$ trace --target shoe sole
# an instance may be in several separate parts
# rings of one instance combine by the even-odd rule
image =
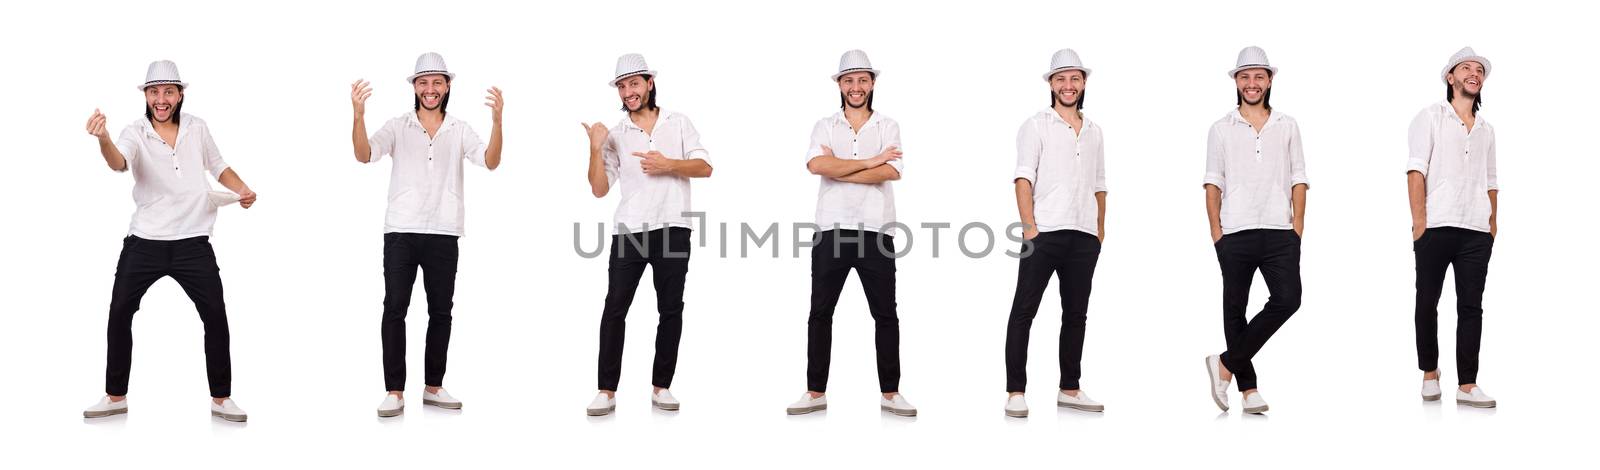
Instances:
[[[1029,413],[1027,410],[1017,411],[1009,410],[1005,410],[1005,415],[1009,417],[1018,418],[1024,418],[1028,417]]]
[[[441,401],[424,399],[423,401],[424,405],[437,407],[445,409],[458,410],[462,408],[462,402],[445,402]]]
[[[823,411],[827,409],[827,404],[822,404],[813,406],[796,408],[787,408],[785,412],[789,415],[799,415],[806,414],[818,411]]]
[[[1428,402],[1438,401],[1442,398],[1442,394],[1437,394],[1433,395],[1425,395],[1422,397],[1423,401]]]
[[[1208,384],[1211,388],[1208,392],[1212,397],[1214,402],[1222,411],[1227,412],[1229,408],[1224,397],[1219,397],[1216,392],[1215,385],[1215,377],[1219,377],[1219,373],[1214,369],[1210,356],[1205,358],[1206,367],[1208,372]]]
[[[664,411],[679,411],[681,405],[677,404],[663,403],[652,400],[652,405],[657,408]]]
[[[913,417],[917,416],[917,410],[900,410],[885,406],[880,406],[881,411],[886,411],[898,416],[909,417]]]
[[[378,417],[382,418],[393,417],[403,414],[404,406],[393,410],[378,410],[377,413]]]
[[[1244,411],[1245,413],[1254,414],[1263,414],[1270,409],[1268,406],[1260,406],[1262,407],[1250,408],[1245,408]]]
[[[83,412],[84,418],[102,418],[122,414],[126,414],[128,410],[126,407],[117,409],[102,411],[87,411]]]
[[[234,415],[216,411],[212,411],[211,414],[214,417],[222,418],[223,420],[231,422],[247,422],[247,415]]]
[[[1497,403],[1493,401],[1487,402],[1476,402],[1458,399],[1455,402],[1459,405],[1463,405],[1475,408],[1496,408]]]
[[[586,409],[587,416],[603,416],[611,414],[615,409],[615,405],[602,409]]]
[[[1057,401],[1058,407],[1064,408],[1068,408],[1081,411],[1092,412],[1104,412],[1104,405],[1083,405]]]

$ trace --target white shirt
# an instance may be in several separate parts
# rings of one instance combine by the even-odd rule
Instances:
[[[1033,185],[1034,222],[1039,232],[1073,230],[1098,235],[1098,202],[1094,194],[1107,191],[1104,176],[1103,137],[1100,127],[1087,119],[1083,120],[1081,132],[1076,131],[1052,108],[1038,113],[1024,122],[1017,134],[1017,165],[1014,178],[1025,178]]]
[[[1486,232],[1490,232],[1489,219],[1492,211],[1487,191],[1498,191],[1495,135],[1493,127],[1480,114],[1470,132],[1448,101],[1425,107],[1412,121],[1409,131],[1409,156],[1407,171],[1419,171],[1425,178],[1427,227],[1457,227]]]
[[[700,136],[688,118],[678,113],[660,110],[652,132],[648,134],[627,116],[610,129],[606,144],[603,148],[603,164],[609,186],[621,183],[621,198],[614,217],[616,227],[615,233],[633,233],[672,227],[692,228],[690,219],[683,213],[691,210],[690,178],[672,175],[646,175],[642,168],[642,157],[634,156],[634,152],[658,151],[666,158],[678,160],[703,159],[709,164],[709,154],[700,142]]]
[[[218,179],[229,167],[223,160],[205,122],[184,112],[180,117],[176,145],[171,147],[159,136],[148,119],[142,118],[124,128],[115,144],[128,163],[124,170],[131,170],[135,183],[132,193],[136,206],[129,229],[131,235],[150,240],[172,240],[211,235],[217,210],[209,201],[210,181]]]
[[[1224,234],[1253,229],[1293,229],[1292,189],[1296,184],[1308,184],[1300,134],[1297,121],[1282,112],[1273,111],[1259,133],[1235,109],[1211,126],[1208,141],[1205,183],[1217,186],[1222,192],[1220,219]]]
[[[821,176],[815,222],[822,231],[837,229],[873,231],[893,236],[892,229],[884,227],[895,221],[895,208],[892,186],[889,181],[872,184],[844,182]],[[895,121],[875,111],[857,134],[842,113],[818,120],[812,131],[806,162],[823,154],[822,146],[828,146],[836,158],[847,160],[861,160],[870,159],[889,147],[901,147],[899,127]],[[897,159],[887,163],[903,174],[903,159]]]
[[[371,162],[376,162],[390,154],[393,158],[384,233],[399,232],[464,236],[464,219],[463,160],[486,168],[485,155],[487,146],[468,124],[447,113],[435,136],[430,138],[414,112],[407,112],[386,122],[369,140],[371,147]]]

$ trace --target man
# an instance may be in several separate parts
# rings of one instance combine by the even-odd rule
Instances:
[[[1081,114],[1089,70],[1071,48],[1055,52],[1044,78],[1050,91],[1051,106],[1023,122],[1017,137],[1018,157],[1014,180],[1018,211],[1024,228],[1024,243],[1018,273],[1017,285],[1008,324],[1005,355],[1008,399],[1004,410],[1008,417],[1028,417],[1028,408],[1024,395],[1027,378],[1026,369],[1030,328],[1052,274],[1058,275],[1061,284],[1062,326],[1059,342],[1060,381],[1057,406],[1101,413],[1105,407],[1092,399],[1078,387],[1086,318],[1093,275],[1103,239],[1106,192],[1104,177],[1103,136],[1100,128]]]
[[[388,155],[393,157],[383,247],[385,292],[381,331],[386,394],[377,411],[380,418],[403,414],[406,377],[405,344],[405,320],[419,266],[423,272],[423,286],[427,294],[429,320],[425,349],[424,404],[447,409],[460,409],[463,404],[441,387],[446,368],[458,255],[458,240],[464,233],[463,160],[492,170],[500,166],[503,141],[501,127],[503,104],[501,91],[495,87],[487,89],[486,105],[491,109],[492,129],[486,144],[467,123],[446,112],[454,77],[439,54],[429,52],[418,57],[413,74],[407,78],[414,90],[414,110],[389,120],[369,138],[364,120],[365,103],[373,91],[368,82],[359,80],[352,84],[354,157],[358,162],[369,163]]]
[[[1271,85],[1277,69],[1270,65],[1263,50],[1252,46],[1242,50],[1229,76],[1235,81],[1237,109],[1212,124],[1208,139],[1207,162],[1204,184],[1209,224],[1223,279],[1223,317],[1227,351],[1206,358],[1213,400],[1222,411],[1229,410],[1228,383],[1237,377],[1245,413],[1261,414],[1269,407],[1257,388],[1257,376],[1251,360],[1300,305],[1302,292],[1299,268],[1301,239],[1304,229],[1307,181],[1300,133],[1295,120],[1270,106]],[[1259,269],[1271,295],[1262,310],[1247,322],[1246,311],[1252,279]]]
[[[145,118],[126,126],[114,142],[107,129],[107,117],[97,109],[87,122],[87,132],[97,138],[101,155],[112,171],[130,171],[135,181],[133,192],[136,209],[118,261],[109,312],[107,339],[106,396],[83,412],[84,418],[97,418],[126,413],[132,348],[131,322],[148,287],[163,277],[172,277],[193,301],[203,324],[207,374],[211,398],[211,415],[228,421],[245,422],[248,415],[231,400],[230,340],[222,282],[210,239],[219,206],[233,201],[229,194],[214,195],[206,173],[236,195],[241,207],[250,208],[258,197],[223,159],[205,121],[181,111],[188,83],[182,81],[174,62],[163,60],[150,63],[144,83],[138,86],[145,96]]]
[[[874,323],[881,410],[904,416],[915,416],[917,411],[898,390],[900,374],[898,317],[896,313],[894,248],[892,228],[895,212],[891,181],[899,180],[902,169],[899,126],[895,121],[872,110],[874,82],[881,72],[873,68],[866,54],[858,49],[843,53],[838,70],[832,77],[840,89],[842,111],[817,122],[812,131],[806,165],[811,174],[821,177],[815,220],[820,231],[815,235],[811,261],[812,279],[807,348],[807,392],[787,409],[788,414],[803,414],[826,409],[826,388],[830,364],[832,316],[841,291],[852,267],[859,274]]]
[[[621,185],[622,196],[615,215],[615,233],[612,238],[608,288],[601,319],[598,364],[598,393],[586,410],[588,416],[604,416],[615,410],[615,393],[620,379],[626,316],[646,266],[651,266],[660,319],[657,327],[651,401],[654,407],[668,411],[680,410],[680,403],[669,391],[675,370],[682,327],[683,295],[690,252],[690,178],[708,178],[712,172],[708,154],[690,120],[682,114],[660,110],[656,101],[656,71],[650,70],[641,54],[626,54],[618,58],[611,86],[616,89],[627,116],[609,130],[600,123],[585,126],[589,141],[588,180],[594,197],[605,197],[614,183]]]
[[[1410,124],[1407,174],[1416,274],[1415,326],[1419,368],[1424,372],[1422,394],[1425,401],[1440,400],[1437,328],[1437,308],[1447,268],[1454,265],[1457,303],[1456,364],[1459,369],[1456,403],[1474,407],[1493,408],[1497,402],[1476,385],[1482,324],[1482,297],[1497,229],[1497,180],[1495,131],[1488,121],[1479,116],[1482,86],[1492,68],[1490,62],[1467,47],[1452,56],[1441,74],[1446,87],[1446,101],[1425,107]]]

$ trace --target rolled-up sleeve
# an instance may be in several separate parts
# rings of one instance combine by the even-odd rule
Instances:
[[[1226,190],[1225,179],[1225,144],[1218,128],[1214,125],[1210,130],[1208,137],[1206,160],[1206,171],[1203,184],[1215,186],[1222,190]]]
[[[1095,192],[1108,192],[1105,177],[1104,140],[1103,134],[1097,129],[1096,156],[1098,160],[1097,163],[1097,171],[1095,183]]]
[[[404,120],[398,119],[392,119],[388,121],[369,137],[369,145],[371,152],[368,162],[370,163],[379,161],[385,156],[391,153],[395,147],[395,141],[397,137],[398,128]]]
[[[1303,151],[1302,137],[1297,124],[1292,129],[1289,138],[1289,147],[1291,171],[1291,186],[1305,184],[1308,190],[1310,186],[1308,181],[1305,159]]]
[[[1491,129],[1487,152],[1487,182],[1489,191],[1499,191],[1497,176],[1496,148],[1495,137]]]
[[[142,138],[142,129],[137,125],[131,125],[124,128],[120,134],[116,142],[115,146],[125,159],[126,163],[124,167],[120,171],[126,171],[130,169],[136,160],[141,147],[138,140]]]
[[[829,141],[829,134],[828,129],[829,121],[825,119],[818,122],[814,127],[810,137],[808,150],[805,159],[809,172],[809,162],[813,159],[822,156],[824,151],[823,147],[831,144]]]
[[[897,122],[890,120],[883,123],[880,128],[882,143],[881,147],[884,151],[892,147],[904,151],[901,140],[900,130]],[[904,164],[904,157],[888,161],[888,164],[894,168],[903,178]]]
[[[602,149],[602,159],[603,167],[607,180],[609,186],[614,186],[619,176],[620,160],[618,153],[617,136],[618,132],[615,129],[607,139]]]
[[[1017,154],[1017,162],[1012,182],[1019,178],[1028,180],[1032,184],[1036,184],[1039,161],[1042,153],[1043,144],[1036,125],[1033,119],[1029,119],[1022,124],[1018,131],[1016,140]]]
[[[1410,124],[1408,134],[1408,145],[1409,153],[1406,172],[1415,171],[1426,177],[1428,172],[1431,157],[1434,145],[1433,139],[1434,135],[1434,120],[1428,110],[1424,110],[1417,115]]]
[[[685,160],[696,159],[701,159],[710,165],[709,152],[704,148],[697,130],[689,119],[679,114],[680,128],[681,134],[680,138],[683,152],[682,158]]]
[[[461,141],[462,157],[473,164],[482,167],[487,167],[486,160],[487,143],[483,141],[477,133],[469,126],[463,122],[458,124],[461,129]]]
[[[214,179],[219,179],[224,172],[229,169],[229,165],[223,159],[211,133],[207,127],[200,128],[200,135],[202,139],[202,155],[204,164]]]

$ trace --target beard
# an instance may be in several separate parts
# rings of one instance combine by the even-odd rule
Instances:
[[[1070,107],[1076,107],[1083,95],[1082,91],[1080,91],[1074,95],[1071,102],[1063,101],[1060,93],[1052,93],[1052,98],[1055,105]]]
[[[420,94],[414,95],[414,108],[420,110],[437,111],[444,111],[447,107],[450,96],[450,92],[445,92],[440,97],[438,105],[431,107],[426,106]]]

